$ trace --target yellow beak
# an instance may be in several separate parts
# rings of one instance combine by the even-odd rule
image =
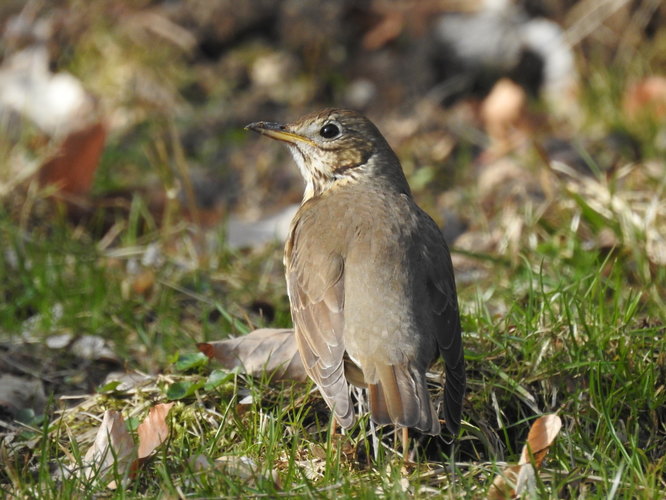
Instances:
[[[293,144],[300,142],[308,144],[312,146],[317,146],[314,142],[303,136],[287,131],[285,126],[278,123],[261,121],[249,124],[244,128],[247,130],[251,130],[267,136],[274,139]]]

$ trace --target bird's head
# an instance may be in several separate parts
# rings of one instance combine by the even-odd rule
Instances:
[[[257,122],[247,125],[246,129],[252,130],[287,144],[306,182],[305,200],[323,193],[341,183],[354,182],[364,178],[382,176],[389,176],[404,181],[404,176],[396,156],[374,124],[364,116],[355,111],[340,109],[325,109],[305,116],[291,123],[283,124],[268,122]]]

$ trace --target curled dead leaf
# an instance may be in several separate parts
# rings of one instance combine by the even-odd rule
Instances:
[[[166,421],[167,416],[174,403],[166,403],[164,404],[158,404],[150,409],[149,413],[141,424],[138,426],[137,431],[139,437],[138,456],[139,460],[149,457],[167,438],[169,433],[169,428]]]
[[[241,368],[249,375],[258,376],[264,373],[272,373],[275,380],[292,380],[303,381],[307,379],[303,364],[298,351],[293,329],[281,329],[265,328],[253,331],[246,335],[231,339],[197,344],[198,349],[210,358],[219,361],[223,367],[228,369]]]
[[[552,414],[543,416],[537,419],[532,425],[529,432],[526,444],[523,448],[520,460],[518,465],[526,464],[531,462],[530,457],[534,457],[534,463],[536,467],[540,467],[550,447],[561,430],[562,422],[558,415]]]
[[[128,480],[129,469],[136,455],[136,447],[122,416],[119,412],[112,410],[107,410],[104,414],[103,420],[97,432],[94,442],[86,453],[82,461],[83,465],[79,472],[81,476],[89,480],[94,479],[105,482],[115,470],[124,481]],[[114,489],[118,486],[114,480],[106,484],[109,488]]]
[[[558,415],[552,414],[539,417],[531,426],[526,443],[523,448],[518,465],[507,466],[501,473],[496,476],[489,490],[487,499],[492,500],[501,500],[514,498],[527,493],[532,497],[536,494],[536,471],[541,465],[550,447],[561,430],[562,422]]]

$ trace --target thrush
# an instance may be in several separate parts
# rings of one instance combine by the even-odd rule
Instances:
[[[458,433],[466,382],[457,297],[449,250],[437,225],[415,202],[397,157],[377,128],[364,116],[354,111],[338,109],[325,109],[288,124],[261,122],[249,124],[246,128],[287,143],[306,183],[302,204],[293,219],[284,254],[288,292],[298,348],[307,373],[314,381],[340,424],[347,429],[354,423],[355,414],[348,383],[367,389],[371,417],[378,424],[391,424],[435,435],[441,432],[440,422],[427,388],[426,370],[441,354],[445,363],[444,415],[447,427],[454,434]]]

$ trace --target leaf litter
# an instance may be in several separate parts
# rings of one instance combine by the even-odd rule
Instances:
[[[106,410],[93,442],[83,458],[79,469],[74,463],[68,473],[87,480],[93,480],[104,483],[110,489],[121,487],[125,488],[136,475],[139,467],[154,454],[157,449],[166,441],[169,435],[169,427],[167,423],[167,416],[174,403],[158,404],[150,408],[148,414],[137,429],[138,445],[134,440],[121,413],[115,410]],[[114,479],[110,480],[111,476],[120,478],[120,484]]]
[[[198,348],[210,358],[217,360],[224,367],[228,369],[242,368],[247,375],[260,376],[265,373],[272,374],[275,380],[291,380],[304,381],[308,379],[298,351],[293,329],[262,328],[236,338],[196,344]]]
[[[536,498],[536,475],[554,441],[561,429],[562,423],[560,417],[554,414],[542,416],[535,420],[531,427],[525,444],[522,450],[518,464],[505,467],[503,471],[496,476],[488,493],[488,500],[498,500],[509,499],[525,495],[529,498]]]

